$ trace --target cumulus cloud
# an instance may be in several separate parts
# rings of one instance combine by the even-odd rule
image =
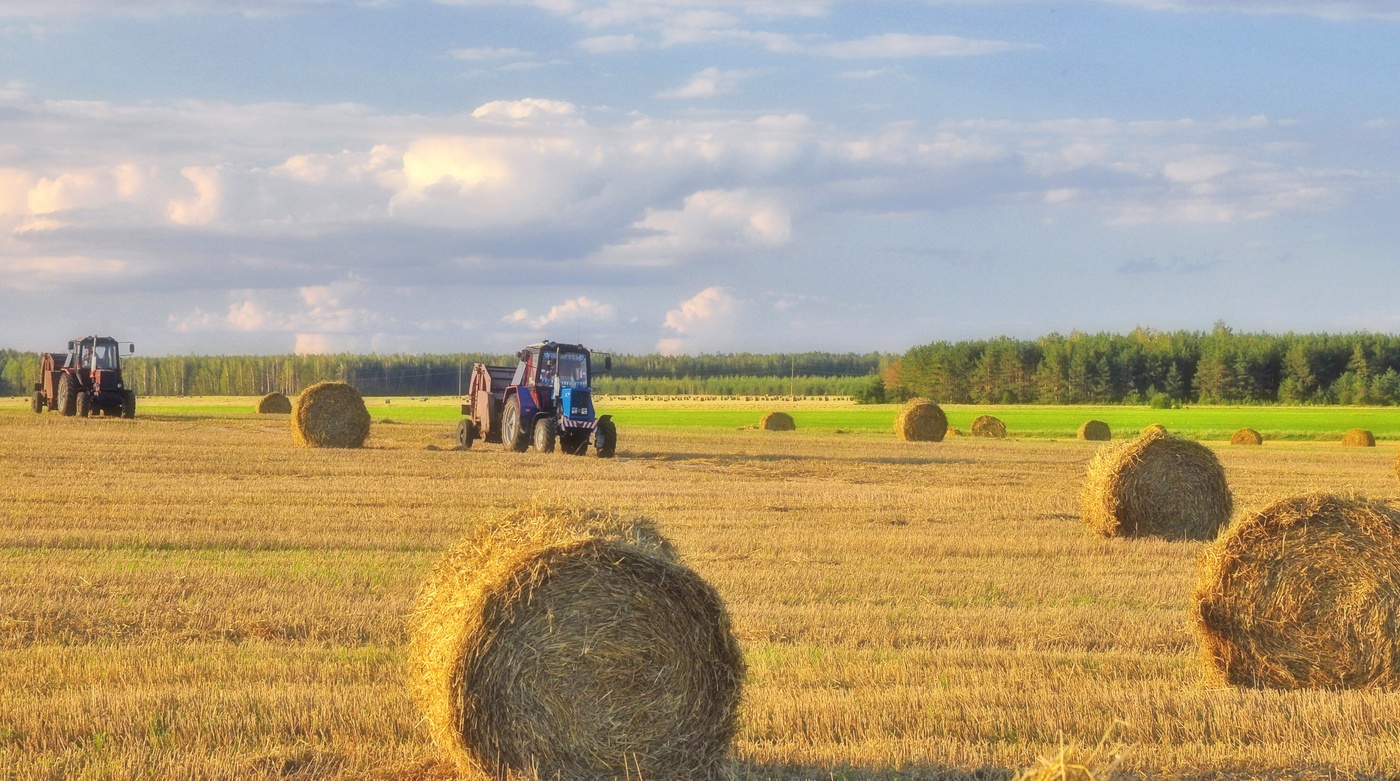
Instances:
[[[613,322],[617,317],[617,311],[614,305],[601,302],[586,296],[580,296],[551,307],[544,315],[534,316],[526,309],[521,308],[502,318],[504,323],[525,325],[533,329],[540,329],[551,325],[587,322],[596,323]]]
[[[659,92],[658,97],[672,99],[708,98],[737,92],[739,83],[753,75],[751,71],[733,70],[723,71],[713,66],[694,75],[689,82],[676,88]]]
[[[704,289],[666,313],[662,326],[666,335],[657,344],[657,351],[669,355],[713,349],[716,345],[724,343],[733,330],[741,305],[738,299],[722,287],[716,286]]]
[[[688,257],[718,252],[774,249],[787,244],[791,240],[792,217],[790,208],[775,197],[744,190],[725,191],[711,190],[688,194],[680,209],[654,209],[632,226],[637,235],[630,240],[603,249],[597,257],[607,262],[638,266],[670,265]]]

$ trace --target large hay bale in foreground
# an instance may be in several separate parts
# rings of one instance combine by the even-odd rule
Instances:
[[[1246,445],[1255,446],[1263,444],[1263,437],[1258,431],[1251,428],[1242,428],[1233,433],[1230,440],[1230,444],[1235,445]]]
[[[1392,688],[1400,686],[1400,515],[1386,506],[1357,497],[1314,492],[1286,498],[1235,519],[1225,534],[1203,551],[1194,594],[1194,617],[1208,679],[1215,684],[1267,688]]]
[[[1097,420],[1090,420],[1082,424],[1078,431],[1077,435],[1080,440],[1099,441],[1111,441],[1111,431],[1108,425],[1104,422]]]
[[[297,443],[306,447],[359,448],[368,436],[370,428],[370,417],[363,399],[355,389],[343,382],[328,381],[315,384],[305,390],[298,396],[292,412],[292,427]]]
[[[1345,433],[1342,439],[1342,445],[1356,447],[1374,447],[1376,443],[1375,437],[1371,431],[1364,429],[1357,428],[1349,430]]]
[[[987,415],[983,415],[976,418],[971,425],[971,435],[975,437],[1004,438],[1007,434],[1006,426],[1002,421],[995,417]]]
[[[434,738],[467,773],[493,778],[642,779],[707,779],[721,774],[735,727],[745,664],[718,593],[684,564],[649,521],[589,511],[531,508],[480,524],[469,537],[440,560],[420,591],[412,621],[409,680]]]
[[[271,392],[260,398],[256,406],[256,412],[260,414],[290,414],[293,408],[291,400],[284,394],[280,392]]]
[[[1154,432],[1100,451],[1090,463],[1082,493],[1082,518],[1087,525],[1104,537],[1156,536],[1171,539],[1212,539],[1228,521],[1232,508],[1232,500],[1223,468],[1213,451],[1201,444],[1163,433]]]
[[[760,421],[760,428],[764,430],[775,431],[792,431],[796,429],[795,421],[790,414],[784,412],[777,411],[766,414]]]
[[[898,437],[905,441],[927,441],[938,442],[944,440],[948,427],[947,418],[940,406],[929,400],[915,397],[902,405],[895,420],[894,429]]]

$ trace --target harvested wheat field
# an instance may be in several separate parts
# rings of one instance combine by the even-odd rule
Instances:
[[[1400,698],[1388,691],[1261,690],[1207,687],[1192,626],[1192,591],[1202,543],[1099,538],[1079,522],[1079,491],[1088,462],[1100,445],[1068,438],[1001,441],[962,437],[935,446],[897,441],[887,426],[841,433],[805,422],[783,438],[721,428],[628,426],[626,409],[616,410],[621,446],[614,461],[482,448],[453,452],[455,429],[445,420],[414,420],[398,405],[376,413],[373,436],[360,449],[300,448],[287,435],[286,423],[253,413],[254,399],[236,400],[236,412],[166,411],[152,398],[136,420],[32,416],[18,400],[0,403],[0,727],[0,779],[445,779],[458,777],[453,758],[436,747],[408,686],[411,614],[417,592],[438,560],[481,522],[538,502],[570,503],[649,520],[725,603],[747,670],[730,758],[737,779],[1004,779],[1069,758],[1063,746],[1094,747],[1114,724],[1111,751],[1087,766],[1154,778],[1357,778],[1400,774]],[[1270,438],[1263,447],[1228,447],[1229,431],[1213,443],[1239,507],[1255,507],[1280,494],[1346,488],[1394,505],[1400,498],[1393,439],[1368,449]],[[100,505],[74,500],[76,483],[100,494]],[[71,458],[73,451],[110,454],[102,464]]]

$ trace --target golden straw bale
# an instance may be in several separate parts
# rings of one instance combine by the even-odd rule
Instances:
[[[1082,440],[1097,441],[1107,441],[1111,440],[1111,431],[1107,423],[1097,420],[1090,420],[1082,424],[1078,431],[1078,438]]]
[[[256,406],[256,412],[260,414],[288,414],[292,412],[292,402],[285,394],[278,392],[271,392],[260,398]]]
[[[409,661],[410,686],[435,740],[468,776],[502,779],[704,779],[722,776],[736,724],[745,664],[724,605],[715,590],[684,564],[650,521],[586,510],[531,507],[480,524],[437,564],[420,591],[413,614]]]
[[[1155,432],[1162,433],[1168,433],[1167,429],[1161,423],[1154,423],[1149,425],[1142,430],[1142,434],[1147,434]]]
[[[963,435],[962,431],[956,428],[950,427],[945,430],[945,438],[950,437],[959,437]]]
[[[1263,445],[1263,437],[1259,432],[1251,428],[1242,428],[1233,433],[1230,440],[1230,444],[1235,445]]]
[[[1213,451],[1201,444],[1163,433],[1154,432],[1101,450],[1090,463],[1082,492],[1082,519],[1089,527],[1104,537],[1156,536],[1171,539],[1212,539],[1228,521],[1232,508],[1232,500],[1223,468]]]
[[[1265,688],[1394,688],[1400,685],[1400,514],[1386,506],[1357,496],[1312,492],[1285,498],[1237,518],[1222,536],[1202,552],[1193,599],[1194,618],[1208,680],[1213,684]]]
[[[764,430],[775,431],[792,431],[796,429],[795,421],[790,414],[783,412],[775,411],[767,414],[760,420],[760,428]]]
[[[1342,439],[1343,446],[1362,447],[1374,447],[1376,443],[1375,437],[1371,431],[1364,429],[1357,428],[1349,430],[1345,433]]]
[[[927,441],[938,442],[944,440],[948,427],[946,415],[939,405],[927,399],[915,398],[906,402],[899,410],[894,425],[897,436],[904,441]]]
[[[292,428],[297,443],[305,447],[355,448],[362,446],[370,432],[370,417],[362,397],[354,388],[343,382],[329,381],[315,384],[303,391],[297,398],[292,414]]]
[[[1004,438],[1007,434],[1006,425],[996,417],[983,415],[976,418],[971,425],[971,435],[975,437]]]

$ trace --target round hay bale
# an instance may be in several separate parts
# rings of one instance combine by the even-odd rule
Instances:
[[[1007,434],[1006,426],[1002,421],[995,417],[987,415],[983,415],[976,418],[973,422],[970,429],[971,435],[975,437],[1004,438]]]
[[[1342,443],[1345,446],[1358,447],[1374,447],[1376,443],[1373,433],[1369,430],[1357,428],[1347,431],[1342,438]]]
[[[362,397],[354,388],[343,382],[329,381],[315,384],[303,391],[297,398],[292,413],[292,428],[297,444],[306,447],[358,448],[362,446],[370,431],[370,417]]]
[[[260,414],[288,414],[292,412],[292,402],[286,395],[280,392],[271,392],[260,398],[256,406],[256,412]]]
[[[1251,428],[1242,428],[1233,433],[1230,440],[1230,444],[1235,445],[1253,445],[1255,446],[1263,444],[1263,437],[1259,432]]]
[[[895,432],[900,439],[906,441],[927,441],[938,442],[944,440],[948,427],[947,418],[941,407],[928,399],[914,398],[906,402],[899,410],[894,425]]]
[[[1228,521],[1232,508],[1232,500],[1223,468],[1213,452],[1199,443],[1160,433],[1152,433],[1101,450],[1090,463],[1082,493],[1082,520],[1103,537],[1156,536],[1171,539],[1212,539]]]
[[[603,512],[531,508],[483,523],[440,560],[423,585],[415,607],[409,657],[411,687],[436,741],[467,774],[492,778],[644,779],[708,779],[721,775],[735,729],[745,664],[724,605],[715,590],[678,560],[673,548],[646,519],[623,519]]]
[[[1160,423],[1154,423],[1149,425],[1142,430],[1142,434],[1157,433],[1165,434],[1170,432]]]
[[[1400,513],[1360,497],[1313,492],[1285,498],[1236,518],[1226,533],[1202,552],[1193,598],[1193,614],[1208,679],[1217,684],[1263,688],[1394,688],[1400,684]]]
[[[1078,437],[1080,440],[1099,441],[1111,441],[1111,431],[1108,425],[1104,422],[1097,420],[1088,420],[1078,429]]]
[[[945,433],[945,438],[952,437],[958,437],[963,436],[962,431],[958,429],[953,427],[949,427]]]
[[[792,431],[796,429],[795,421],[790,414],[784,412],[776,411],[767,414],[760,420],[760,429],[771,431]]]

